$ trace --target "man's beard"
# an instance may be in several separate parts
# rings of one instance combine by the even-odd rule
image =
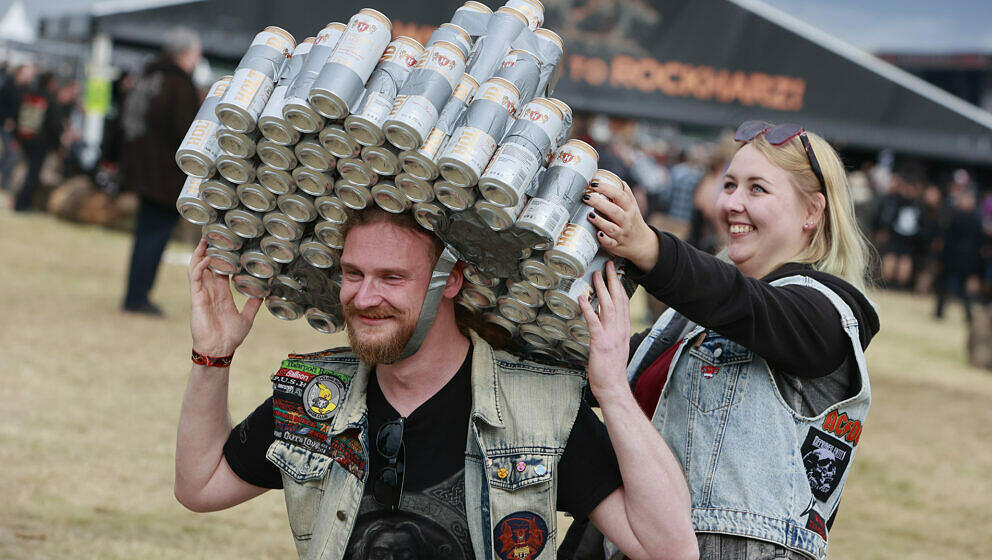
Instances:
[[[394,362],[398,359],[416,329],[416,321],[410,322],[404,322],[404,315],[397,310],[387,305],[369,309],[360,309],[351,304],[344,304],[343,310],[349,342],[352,352],[364,363],[371,365]],[[393,328],[392,332],[386,333],[376,332],[374,337],[359,337],[359,331],[363,330],[367,332],[380,329],[371,329],[363,325],[353,326],[352,321],[360,321],[360,315],[376,318],[392,317],[397,324]]]

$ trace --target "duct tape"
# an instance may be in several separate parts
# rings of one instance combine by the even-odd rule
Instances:
[[[450,272],[459,259],[456,252],[450,248],[446,246],[432,272],[431,277],[415,330],[397,360],[402,360],[415,354],[419,349],[434,322]]]
[[[464,3],[461,7],[457,8],[450,22],[465,30],[471,37],[475,38],[485,34],[486,30],[493,15],[492,10],[487,6],[479,2],[469,1]]]
[[[481,83],[492,77],[510,48],[513,41],[528,25],[527,19],[517,10],[505,6],[498,9],[489,19],[484,33],[477,41],[465,70]]]

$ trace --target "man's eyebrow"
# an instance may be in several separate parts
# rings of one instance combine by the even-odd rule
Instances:
[[[390,267],[377,267],[365,272],[372,272],[383,275],[406,275],[410,272],[401,268]],[[360,267],[346,260],[340,260],[340,268],[345,268],[360,269]]]

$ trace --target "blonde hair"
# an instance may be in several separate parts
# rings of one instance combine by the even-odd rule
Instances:
[[[801,140],[798,136],[779,146],[772,146],[762,134],[749,142],[757,149],[775,166],[789,173],[793,183],[806,203],[811,204],[816,193],[823,192],[826,201],[822,218],[815,226],[809,245],[793,259],[794,262],[809,263],[816,269],[842,278],[863,292],[869,283],[871,255],[870,245],[859,227],[855,217],[853,201],[843,164],[839,156],[826,140],[818,135],[807,131],[806,135],[821,169],[825,185],[821,186],[813,170]]]

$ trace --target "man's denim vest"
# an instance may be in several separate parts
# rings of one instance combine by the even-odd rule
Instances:
[[[748,349],[702,326],[691,330],[677,350],[652,421],[682,465],[691,493],[693,526],[696,532],[730,534],[772,542],[822,560],[827,554],[827,521],[836,512],[870,403],[870,387],[856,319],[845,301],[824,285],[806,276],[794,276],[771,282],[777,286],[795,284],[812,287],[827,296],[840,314],[842,326],[848,335],[860,375],[860,388],[855,396],[831,406],[815,417],[802,417],[787,404],[780,393],[767,363]],[[676,314],[670,309],[657,321],[632,358],[627,374],[643,369],[646,351]]]
[[[556,506],[557,481],[555,473],[578,411],[584,379],[581,372],[525,362],[507,353],[494,350],[473,331],[472,380],[473,403],[466,446],[465,475],[467,520],[473,549],[478,560],[500,559],[526,546],[543,548],[542,558],[554,558],[557,547]],[[366,398],[370,368],[345,351],[334,351],[293,357],[311,371],[335,372],[336,377],[350,380],[336,413],[327,424],[314,427],[326,431],[329,453],[317,453],[283,438],[277,409],[276,440],[267,451],[267,458],[281,470],[290,524],[301,559],[339,560],[345,554],[368,476],[368,459],[370,451]],[[513,535],[510,526],[519,530],[521,522],[535,522]]]

